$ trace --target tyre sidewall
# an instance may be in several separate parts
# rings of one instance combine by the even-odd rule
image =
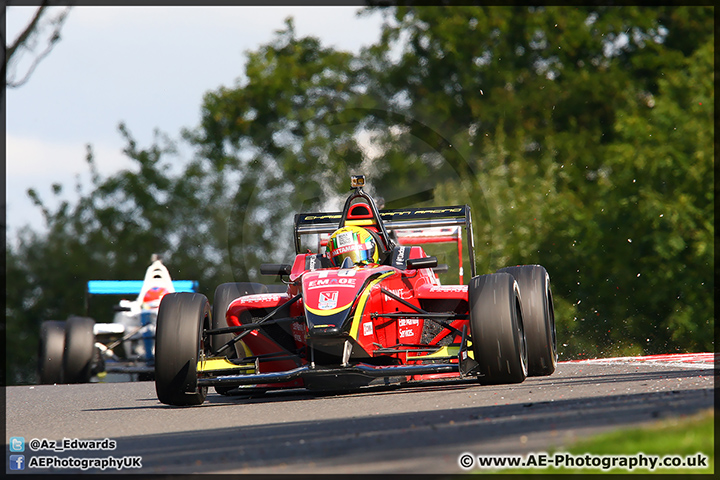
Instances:
[[[95,338],[93,330],[94,320],[87,317],[69,317],[65,325],[65,340],[63,360],[63,374],[65,383],[88,383],[91,377]]]
[[[549,275],[544,267],[537,265],[524,265],[499,269],[498,273],[510,273],[518,283],[523,311],[523,320],[528,352],[528,376],[542,376],[552,374],[555,370],[557,362],[557,349],[553,306]]]
[[[52,320],[42,322],[40,330],[40,334],[38,354],[38,364],[39,382],[42,384],[58,384],[63,382],[63,363],[65,340],[65,322]]]
[[[522,312],[519,297],[519,289],[512,275],[505,273],[497,273],[475,277],[471,280],[468,291],[472,343],[474,356],[479,365],[482,375],[479,382],[489,384],[516,383],[523,382],[527,375],[527,353],[523,331]]]
[[[156,354],[155,375],[156,391],[160,402],[172,405],[197,405],[204,401],[207,391],[207,387],[197,388],[197,365],[201,350],[208,349],[202,342],[202,331],[209,327],[210,307],[207,298],[202,294],[183,292],[168,294],[163,297],[158,312],[156,336]]]

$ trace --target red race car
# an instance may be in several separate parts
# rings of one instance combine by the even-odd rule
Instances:
[[[169,405],[196,405],[204,402],[209,385],[221,394],[281,388],[354,389],[376,384],[398,383],[438,378],[476,379],[480,384],[520,383],[528,376],[551,375],[556,368],[557,356],[552,294],[548,272],[540,265],[512,266],[487,275],[476,275],[470,209],[468,205],[379,211],[373,198],[363,191],[364,176],[352,176],[352,191],[341,212],[297,214],[294,221],[296,255],[293,264],[262,264],[261,273],[282,278],[282,286],[253,283],[226,283],[217,287],[212,308],[206,296],[195,293],[173,293],[163,296],[157,319],[155,379],[158,400]],[[459,227],[465,226],[472,278],[468,285],[442,285],[437,276],[438,260],[419,246],[402,245],[415,238],[426,244],[434,241],[460,241],[460,235],[448,235]],[[302,247],[301,238],[316,238],[316,253]]]

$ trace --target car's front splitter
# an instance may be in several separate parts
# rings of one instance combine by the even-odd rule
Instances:
[[[446,364],[408,365],[386,366],[376,366],[365,364],[360,364],[343,367],[337,367],[333,368],[304,365],[288,371],[218,376],[199,378],[196,384],[200,387],[209,386],[231,386],[265,384],[281,383],[299,379],[311,379],[315,377],[342,376],[355,376],[360,375],[373,378],[393,377],[449,373],[460,373],[458,363],[449,363]]]

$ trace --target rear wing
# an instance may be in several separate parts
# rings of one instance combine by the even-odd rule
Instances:
[[[418,230],[426,228],[461,226],[465,227],[467,237],[468,253],[472,277],[476,276],[476,269],[474,255],[474,243],[472,229],[471,211],[469,205],[461,205],[457,206],[448,206],[407,209],[380,210],[379,213],[385,228],[389,231],[406,230]],[[300,239],[302,235],[319,234],[329,234],[338,229],[342,216],[342,212],[331,212],[329,213],[303,213],[295,215],[294,225],[296,253],[301,253]]]
[[[458,258],[459,278],[459,285],[464,284],[464,277],[462,253],[462,230],[461,226],[453,226],[449,227],[429,227],[420,229],[404,230],[395,230],[397,240],[400,245],[414,246],[417,245],[451,243],[456,245]]]
[[[89,299],[91,295],[131,295],[135,294],[139,295],[148,284],[145,280],[92,280],[87,282],[85,296],[85,311],[87,316],[89,309]],[[198,292],[199,284],[197,280],[176,280],[171,282],[175,292]]]
[[[143,288],[144,280],[92,280],[87,282],[87,289],[86,293],[89,295],[109,295],[113,294],[120,295],[124,295],[139,294]],[[192,280],[176,280],[171,282],[175,292],[197,292],[199,287],[198,281]]]

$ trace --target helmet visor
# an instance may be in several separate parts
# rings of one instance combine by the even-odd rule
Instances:
[[[372,259],[371,257],[372,251],[362,248],[365,245],[354,245],[347,247],[342,247],[336,250],[331,258],[331,262],[335,267],[341,266],[346,258],[350,258],[353,264],[370,263]]]

